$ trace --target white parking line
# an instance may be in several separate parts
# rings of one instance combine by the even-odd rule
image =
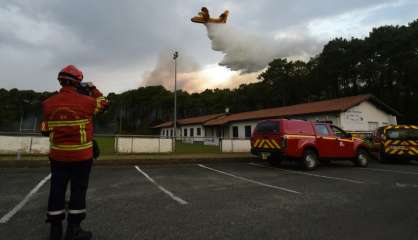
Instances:
[[[179,204],[184,205],[188,204],[188,202],[173,194],[173,193],[166,189],[162,186],[155,182],[156,181],[152,178],[146,173],[137,166],[134,167],[143,175],[152,183],[157,186],[157,188],[161,190],[163,192],[169,196],[174,200],[179,203]]]
[[[394,173],[405,174],[414,175],[418,175],[418,172],[403,171],[395,170],[382,169],[378,168],[372,168],[368,167],[366,168],[359,168],[359,169],[372,171],[387,172]]]
[[[8,222],[17,212],[21,210],[35,193],[51,178],[51,174],[50,174],[47,176],[38,183],[25,197],[22,201],[18,204],[9,212],[0,219],[0,224],[3,224]]]
[[[258,181],[234,175],[233,174],[222,171],[212,168],[206,166],[202,164],[198,164],[198,166],[212,171],[226,175],[234,178],[249,182],[255,184],[270,188],[296,194],[300,194],[302,193],[289,189],[272,185],[263,183]]]
[[[401,188],[418,188],[418,185],[416,184],[409,184],[396,182],[395,185],[396,187]]]
[[[275,168],[267,166],[261,164],[253,163],[249,163],[249,165],[260,167],[277,169],[278,170],[295,174],[304,175],[315,177],[340,181],[343,181],[358,184],[363,184],[364,182],[356,180],[345,178],[334,177],[321,175],[295,171],[278,168]]]

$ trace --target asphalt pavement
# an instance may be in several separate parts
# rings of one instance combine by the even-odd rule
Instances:
[[[418,163],[384,165],[372,162],[368,168],[358,168],[347,162],[340,162],[321,167],[314,171],[306,172],[288,163],[279,167],[272,167],[261,161],[252,162],[220,163],[197,163],[169,165],[109,166],[97,166],[93,168],[88,195],[88,215],[82,226],[93,231],[95,239],[234,239],[418,239]],[[16,240],[25,239],[35,240],[48,238],[48,225],[44,222],[49,188],[49,170],[46,166],[38,168],[0,168],[0,239]]]

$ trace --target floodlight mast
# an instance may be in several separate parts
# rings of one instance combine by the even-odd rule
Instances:
[[[175,51],[173,55],[174,65],[174,106],[173,129],[173,152],[175,152],[176,146],[176,139],[177,121],[177,59],[179,55],[177,51]]]

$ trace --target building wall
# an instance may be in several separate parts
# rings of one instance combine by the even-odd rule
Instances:
[[[194,129],[194,134],[193,138],[198,139],[199,138],[204,138],[205,136],[205,127],[202,125],[187,125],[183,126],[177,127],[176,137],[181,137],[192,138],[190,135],[191,131],[191,129]],[[160,136],[163,137],[172,137],[172,136],[171,132],[173,128],[162,128],[160,131]],[[187,136],[184,136],[184,129],[187,129]],[[202,129],[199,131],[201,131],[200,135],[197,135],[198,131],[197,130],[198,128]]]
[[[288,118],[291,119],[297,119],[309,121],[329,121],[333,124],[337,126],[341,127],[341,123],[340,118],[338,113],[326,113],[324,114],[318,114],[302,115],[291,117]]]
[[[369,102],[364,102],[356,106],[351,108],[344,112],[340,113],[341,123],[341,127],[346,130],[351,131],[374,131],[377,127],[384,126],[390,124],[397,124],[396,116],[390,114],[383,111],[378,108],[373,104]]]
[[[232,123],[228,125],[228,131],[227,129],[228,135],[224,138],[234,138],[233,135],[233,129],[234,127],[238,127],[238,139],[242,139],[246,138],[245,135],[245,126],[251,126],[251,133],[253,132],[258,122],[262,121],[265,119],[261,119],[259,120],[248,121],[238,122]],[[297,119],[311,121],[332,121],[334,125],[340,126],[340,120],[337,113],[332,113],[328,114],[321,114],[307,115],[303,115],[291,117],[288,118],[290,119]]]
[[[194,138],[201,138],[205,137],[205,129],[203,125],[199,124],[200,125],[189,125],[181,126],[181,135],[179,135],[179,136],[186,137],[186,136],[184,136],[184,129],[187,129],[187,138],[188,137],[191,137],[191,129],[194,129]],[[197,135],[197,129],[200,128],[201,130],[201,134],[199,135]]]
[[[171,132],[173,130],[172,126],[171,128],[162,128],[160,131],[160,136],[163,137],[168,138],[172,137],[172,136],[174,133],[174,131],[172,135]],[[180,130],[178,127],[177,129],[176,136],[181,136],[180,134]]]
[[[234,138],[233,131],[234,127],[237,127],[238,129],[238,137],[235,138],[242,139],[245,139],[245,126],[251,126],[251,133],[253,132],[257,124],[260,120],[256,121],[256,120],[252,121],[249,121],[237,122],[229,124],[229,125],[226,130],[227,134],[224,135],[226,135],[225,138]]]
[[[396,116],[394,116],[381,110],[371,103],[367,101],[347,110],[346,112],[338,113],[312,114],[287,117],[290,119],[298,119],[312,121],[329,121],[345,130],[352,131],[372,131],[378,127],[390,124],[396,124],[397,122]],[[253,120],[251,121],[244,121],[231,123],[224,126],[206,127],[202,125],[195,125],[181,126],[177,132],[177,136],[183,136],[184,130],[186,127],[188,130],[188,138],[190,138],[190,128],[194,128],[194,138],[204,138],[208,139],[231,138],[245,139],[245,126],[251,126],[251,132],[253,132],[258,122],[263,120]],[[238,128],[238,136],[234,137],[233,131],[235,126]],[[169,128],[165,129],[161,130],[161,137],[164,131],[169,134]],[[201,128],[201,136],[197,136],[197,128]]]

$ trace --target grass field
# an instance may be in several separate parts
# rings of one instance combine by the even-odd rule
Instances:
[[[115,153],[114,144],[115,138],[113,137],[95,137],[94,139],[97,141],[102,155],[109,154],[113,154]]]
[[[175,153],[178,154],[199,153],[219,153],[220,151],[218,146],[208,146],[204,145],[201,143],[196,143],[192,144],[184,143],[180,141],[176,141],[176,149]],[[95,137],[95,140],[98,142],[100,150],[102,155],[110,154],[114,154],[115,153],[114,144],[114,137]]]

